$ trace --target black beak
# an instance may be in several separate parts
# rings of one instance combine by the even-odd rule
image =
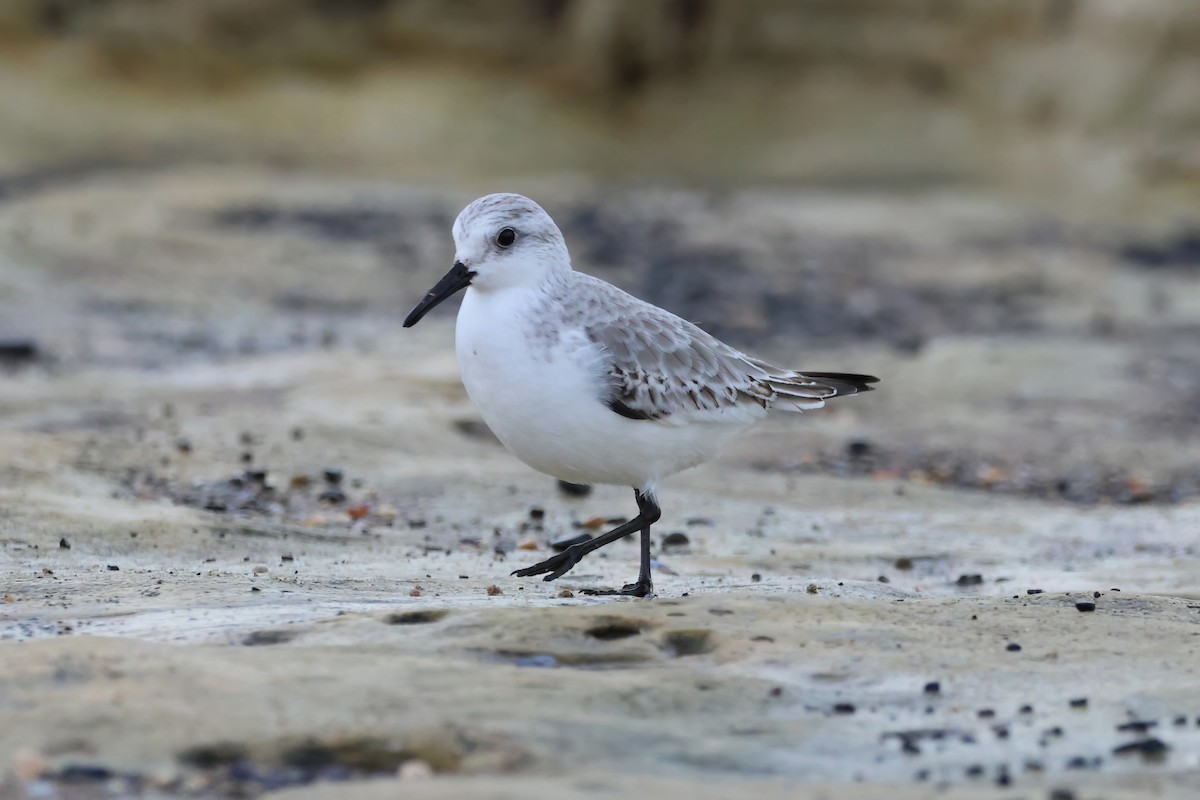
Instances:
[[[472,272],[460,261],[456,261],[453,266],[412,310],[403,323],[403,327],[407,328],[416,324],[431,310],[436,306],[459,291],[469,286],[476,273]]]

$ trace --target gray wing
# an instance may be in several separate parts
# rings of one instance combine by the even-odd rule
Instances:
[[[604,284],[617,293],[603,306],[606,313],[597,314],[595,306],[583,327],[588,338],[603,349],[611,394],[605,401],[617,413],[632,419],[684,422],[698,419],[744,421],[763,415],[767,409],[798,411],[821,408],[827,398],[858,391],[847,382],[836,380],[833,374],[817,377],[780,369],[741,353],[687,321]]]

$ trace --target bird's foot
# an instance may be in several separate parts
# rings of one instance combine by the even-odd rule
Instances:
[[[584,550],[581,545],[577,544],[552,557],[532,566],[514,571],[510,574],[520,577],[528,577],[545,573],[551,573],[542,579],[545,581],[552,581],[560,577],[573,568],[583,557],[588,551]]]
[[[597,596],[630,596],[648,598],[654,597],[653,585],[649,580],[645,581],[639,580],[638,582],[627,584],[620,589],[584,589],[580,590],[582,594]]]

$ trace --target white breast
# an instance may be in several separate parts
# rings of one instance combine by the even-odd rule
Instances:
[[[457,318],[456,347],[464,385],[485,422],[512,453],[536,470],[578,483],[608,483],[651,489],[658,479],[711,458],[748,426],[698,423],[681,426],[626,418],[614,412],[603,402],[606,392],[602,350],[577,329],[547,329],[554,321],[539,318],[536,293],[524,288],[485,292],[469,287]]]

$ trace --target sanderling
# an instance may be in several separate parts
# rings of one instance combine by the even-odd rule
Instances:
[[[601,594],[652,595],[650,528],[661,517],[655,491],[659,480],[710,459],[773,410],[802,411],[819,408],[830,398],[871,390],[872,375],[782,370],[732,348],[691,323],[572,267],[564,237],[550,216],[538,204],[518,194],[492,194],[470,203],[452,226],[457,255],[451,269],[416,306],[403,323],[408,328],[457,291],[467,289],[457,317],[456,350],[464,386],[486,423],[509,451],[533,468],[565,481],[633,486],[639,513],[632,520],[535,565],[512,573],[523,577],[546,573],[546,582],[561,577],[590,552],[639,531],[641,535],[641,565],[637,581],[618,590],[589,590]]]

